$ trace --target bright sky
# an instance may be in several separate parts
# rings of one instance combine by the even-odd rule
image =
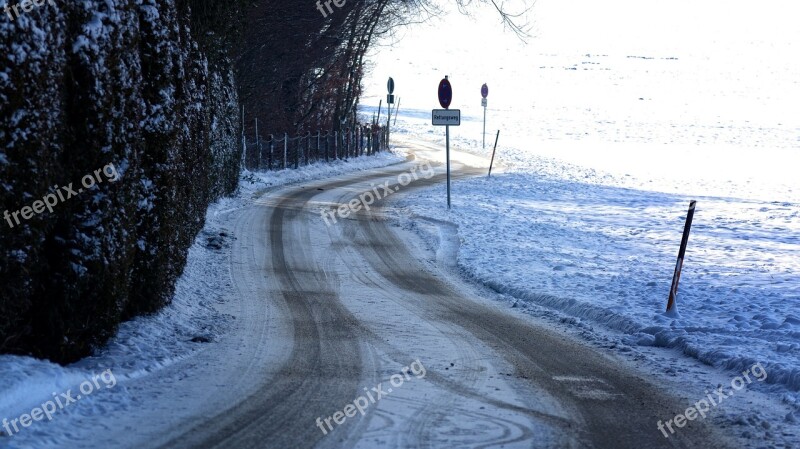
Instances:
[[[375,106],[386,95],[386,78],[393,76],[403,112],[419,117],[422,127],[432,108],[438,108],[435,89],[443,76],[448,74],[453,87],[453,108],[462,109],[462,125],[455,138],[478,141],[483,110],[480,106],[480,87],[485,81],[490,87],[488,129],[502,129],[503,143],[574,163],[648,177],[668,170],[685,173],[688,178],[755,179],[798,185],[796,167],[800,166],[800,43],[800,4],[787,1],[752,2],[708,0],[610,0],[538,0],[529,15],[533,36],[526,45],[501,26],[496,12],[489,6],[471,8],[472,18],[453,11],[426,24],[409,27],[393,45],[376,48],[372,73],[366,78],[363,105]]]

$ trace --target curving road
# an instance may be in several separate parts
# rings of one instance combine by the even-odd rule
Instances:
[[[665,394],[620,362],[559,333],[534,325],[529,318],[497,306],[452,273],[457,237],[448,224],[440,224],[440,251],[432,253],[413,235],[393,224],[391,199],[444,182],[441,163],[435,162],[437,175],[401,186],[397,178],[424,159],[440,159],[442,151],[416,144],[412,148],[418,159],[357,175],[264,192],[249,209],[237,216],[230,274],[240,297],[230,313],[237,317],[237,330],[218,342],[226,358],[214,374],[223,380],[215,390],[205,392],[204,406],[189,420],[176,420],[168,432],[154,437],[150,442],[164,448],[386,448],[595,447],[600,448],[725,447],[723,436],[697,420],[666,439],[655,425],[683,411],[688,405]],[[387,181],[393,193],[388,198],[328,225],[319,210],[330,210],[382,185]],[[380,383],[386,395],[338,425],[330,418]],[[455,176],[474,176],[484,161],[456,154],[461,161],[454,164]],[[389,379],[418,360],[417,371],[405,370],[403,385],[393,389]],[[198,366],[213,364],[211,352],[191,362]]]

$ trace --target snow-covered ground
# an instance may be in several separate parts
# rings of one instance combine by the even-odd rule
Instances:
[[[403,160],[402,156],[390,153],[352,159],[347,162],[338,161],[329,165],[317,164],[299,169],[265,173],[243,173],[239,193],[232,198],[222,199],[208,209],[205,228],[197,237],[189,253],[187,266],[177,285],[172,303],[157,314],[138,318],[122,324],[117,335],[94,355],[66,367],[29,357],[0,355],[0,420],[4,419],[14,436],[0,435],[0,448],[31,448],[64,447],[79,432],[76,421],[91,422],[93,426],[103,426],[101,418],[105,414],[126,410],[130,407],[147,407],[147,403],[138,405],[126,388],[128,381],[152,375],[159,376],[159,371],[189,356],[208,341],[216,341],[231,326],[231,317],[219,312],[221,304],[234,301],[235,292],[230,281],[228,253],[225,249],[234,237],[228,227],[233,214],[253,201],[259,191],[273,187],[381,167]],[[29,427],[22,427],[19,418],[49,401],[54,402],[55,412],[50,414],[52,421],[43,415]],[[171,394],[179,396],[186,393],[178,391]],[[80,385],[89,380],[83,391]],[[0,427],[2,434],[9,432]]]
[[[676,364],[684,355],[736,374],[760,361],[769,373],[765,390],[797,410],[787,423],[800,418],[800,84],[797,54],[800,30],[789,17],[796,16],[797,6],[787,1],[755,5],[740,2],[570,1],[540,0],[531,11],[535,34],[526,47],[508,33],[502,34],[490,9],[482,9],[473,20],[452,13],[443,20],[409,29],[400,43],[377,55],[364,103],[371,105],[385,96],[385,79],[392,75],[401,104],[395,133],[444,144],[444,130],[430,125],[430,109],[437,108],[436,85],[447,74],[454,90],[452,107],[462,110],[462,126],[451,129],[451,143],[462,150],[489,155],[496,130],[501,129],[497,157],[508,167],[504,174],[454,183],[452,211],[445,211],[443,189],[432,189],[400,203],[414,214],[456,223],[460,238],[459,267],[465,275],[537,308],[544,307],[616,333],[618,351],[649,347],[673,348]],[[678,296],[679,317],[665,316],[664,311],[688,204],[693,198],[698,202]],[[486,150],[481,145],[482,110],[479,91],[485,81],[489,87]],[[427,53],[418,50],[445,35],[460,36]]]

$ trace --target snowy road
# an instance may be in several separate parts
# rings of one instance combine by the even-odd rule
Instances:
[[[428,254],[414,236],[391,225],[379,203],[328,225],[319,210],[348,202],[388,180],[397,197],[443,181],[442,166],[437,163],[435,176],[400,186],[397,178],[425,158],[441,157],[441,152],[418,151],[416,160],[347,177],[293,186],[265,193],[237,218],[230,271],[240,299],[228,312],[236,317],[236,328],[205,351],[171,369],[183,371],[181,389],[211,381],[215,388],[174,407],[173,421],[144,416],[147,446],[260,448],[271,447],[461,447],[724,447],[723,439],[697,420],[666,439],[655,426],[686,407],[652,386],[619,361],[588,348],[563,335],[532,325],[530,320],[503,310],[449,273],[455,245],[446,243],[454,237],[444,231],[439,255]],[[378,384],[385,394],[367,407],[364,415],[331,417]],[[417,360],[425,367],[393,390],[389,379]],[[453,167],[461,177],[477,172],[460,162]],[[484,163],[466,155],[455,155],[471,164]]]

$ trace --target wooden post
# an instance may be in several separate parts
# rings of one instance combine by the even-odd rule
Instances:
[[[678,286],[679,282],[686,249],[688,242],[689,235],[694,213],[696,206],[696,201],[692,200],[690,203],[679,251],[678,257],[675,268],[667,306],[666,311],[671,312],[674,307],[677,296]]]
[[[246,158],[246,147],[245,124],[245,111],[244,106],[242,103],[241,112],[241,139],[242,147],[241,162],[242,168],[247,169]]]
[[[284,143],[283,164],[283,169],[287,169],[287,163],[288,143],[288,133],[284,133]]]
[[[261,151],[259,135],[258,130],[258,121],[256,117],[255,119],[255,124],[256,144],[257,158],[256,171],[260,170],[261,166]]]
[[[311,144],[311,133],[309,130],[307,133],[306,143],[305,156],[305,165],[308,166],[309,164],[309,159]]]
[[[295,150],[294,155],[294,167],[295,169],[299,168],[299,156],[301,145],[301,143],[302,137],[298,136]]]
[[[268,170],[272,170],[273,161],[274,145],[274,135],[270,134],[269,141],[269,145],[268,166]]]
[[[490,177],[496,150],[497,143],[499,138],[499,134],[500,130],[498,130],[496,135],[496,139],[490,163],[490,165],[487,178],[488,177]]]
[[[347,131],[345,128],[340,135],[341,149],[341,154],[340,159],[346,160],[347,158]]]

